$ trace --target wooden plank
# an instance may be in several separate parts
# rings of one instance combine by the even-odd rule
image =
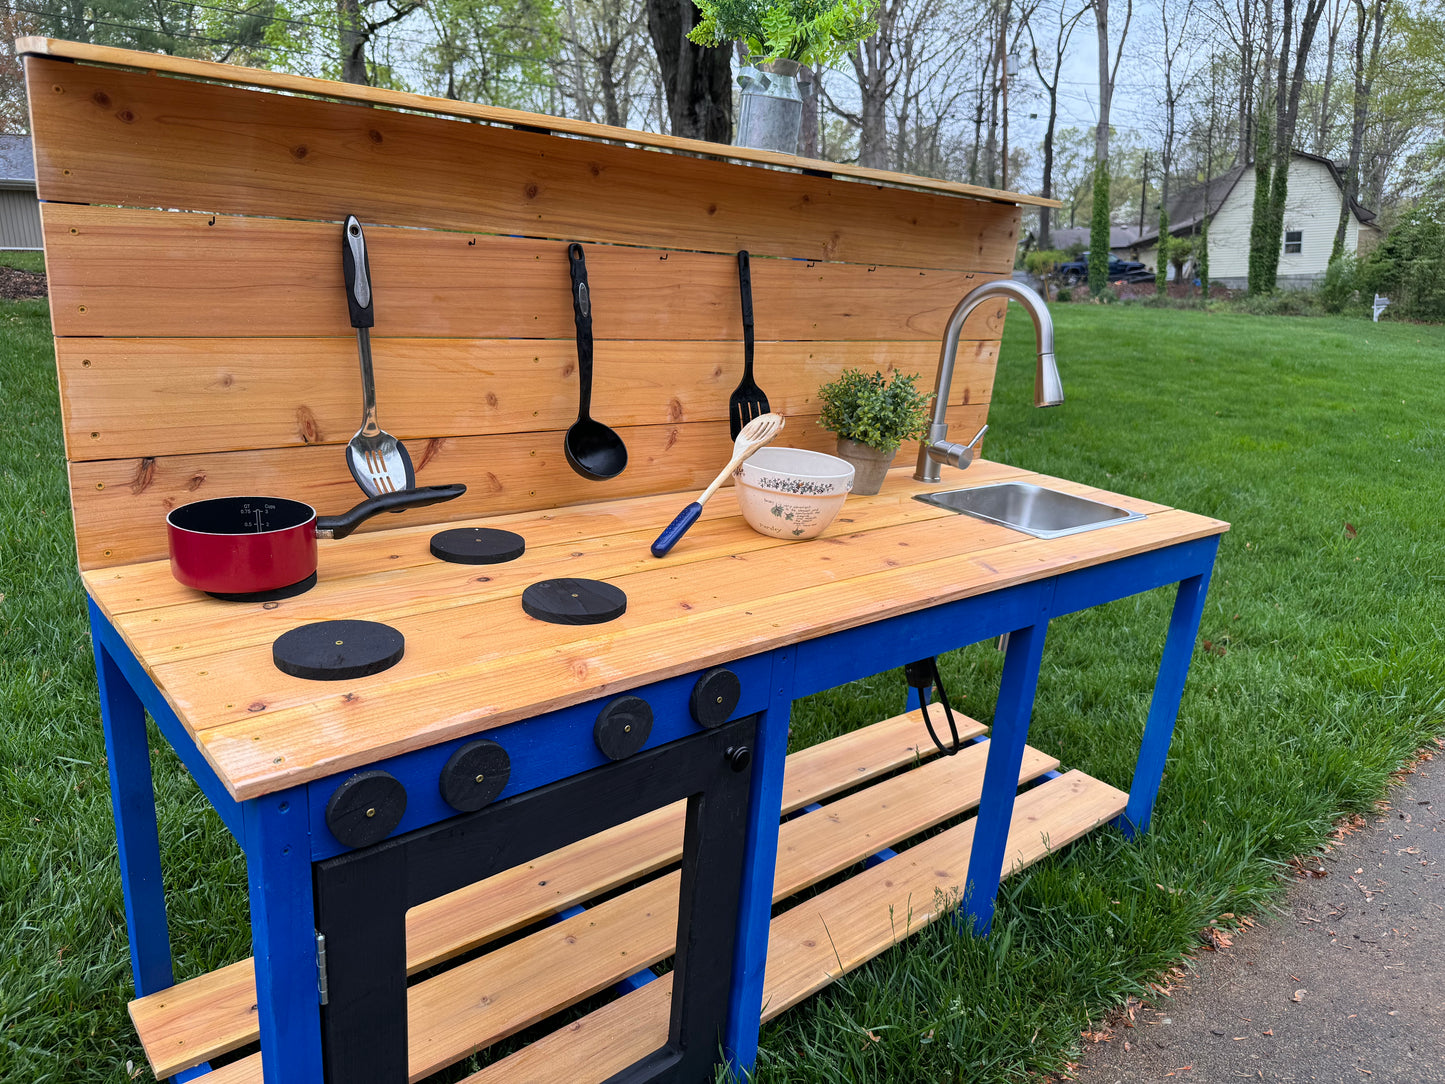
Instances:
[[[152,673],[197,733],[242,723],[246,742],[270,753],[255,737],[283,719],[300,724],[304,715],[323,719],[339,756],[355,755],[363,732],[399,733],[401,714],[421,722],[456,711],[445,705],[505,703],[513,680],[557,693],[570,689],[585,700],[610,694],[638,651],[653,665],[677,664],[680,673],[702,669],[704,654],[745,657],[790,634],[809,639],[851,624],[856,607],[906,612],[911,600],[882,593],[896,578],[920,577],[959,597],[1002,580],[1050,569],[1049,546],[1017,546],[1007,528],[959,516],[825,538],[821,547],[781,547],[693,562],[661,562],[633,575],[606,574],[607,566],[584,554],[574,565],[574,575],[608,579],[629,593],[628,612],[605,628],[581,636],[576,628],[535,623],[521,612],[514,595],[529,581],[528,569],[520,566],[510,577],[479,585],[473,604],[398,616],[380,595],[350,595],[371,603],[344,612],[384,613],[410,644],[428,645],[428,651],[413,651],[387,672],[319,693],[313,684],[278,673],[271,664],[270,643],[292,619],[267,613],[232,629],[231,650],[206,650],[174,662],[152,660]],[[1112,546],[1153,547],[1154,538],[1181,530],[1180,513],[1161,513],[1155,518],[1111,527]],[[1054,559],[1085,554],[1100,544],[1096,533],[1052,541]],[[579,672],[553,686],[541,675],[576,667]],[[464,719],[474,729],[491,721],[482,708]],[[142,616],[131,635],[139,636],[162,616]],[[960,548],[977,548],[977,564],[952,557]],[[535,657],[541,669],[527,674],[520,666]],[[528,701],[532,714],[552,708]],[[373,758],[394,753],[372,747]],[[818,606],[829,600],[845,609]],[[741,592],[738,579],[752,581]]]
[[[958,199],[940,193],[858,183],[692,157],[357,105],[34,58],[26,64],[36,151],[37,190],[43,200],[340,221],[350,212],[367,222],[729,252],[747,248],[760,255],[932,267],[983,267],[998,274],[1011,270],[1019,229],[1019,209],[1011,204]]]
[[[711,518],[689,530],[687,549],[663,565],[650,555],[649,545],[685,499],[675,498],[667,513],[648,524],[602,538],[530,546],[523,557],[502,567],[461,566],[431,559],[425,538],[415,538],[412,547],[395,546],[397,569],[387,560],[383,576],[375,571],[384,559],[376,556],[370,572],[318,585],[303,595],[271,605],[248,604],[244,626],[234,620],[238,608],[203,596],[198,604],[148,608],[148,619],[130,632],[132,647],[154,667],[192,660],[213,662],[216,655],[248,647],[267,646],[296,624],[326,619],[338,613],[373,613],[383,607],[391,623],[410,617],[407,636],[425,636],[461,621],[490,627],[503,653],[520,642],[507,639],[531,631],[529,620],[516,611],[520,594],[535,581],[576,574],[584,565],[588,578],[612,581],[641,574],[645,579],[630,582],[632,592],[674,582],[685,565],[735,560],[794,545],[787,540],[739,528],[737,518]],[[879,527],[951,521],[930,506],[912,502],[898,505],[861,506],[847,524],[831,524],[823,538],[844,538]],[[701,590],[727,576],[728,566],[713,566],[709,579],[691,585]],[[940,528],[935,549],[947,549],[959,532]],[[564,644],[577,633],[560,626],[557,643]],[[970,532],[993,533],[1000,528],[968,525]],[[655,612],[660,616],[677,610],[665,604]],[[226,672],[222,664],[208,672],[217,678]],[[725,510],[732,494],[715,498]],[[406,593],[398,599],[395,589],[404,581]]]
[[[939,897],[956,899],[964,884],[976,821],[971,820],[903,852],[899,856],[791,909],[772,922],[764,991],[763,1020],[769,1020],[939,917]],[[1121,813],[1128,795],[1076,770],[1018,796],[1008,838],[1006,873],[1016,872]]]
[[[271,336],[351,337],[339,259],[341,224],[42,203],[53,326],[56,336],[236,337]],[[571,339],[575,336],[565,242],[369,225],[366,232],[375,295],[376,335],[391,337]],[[940,341],[950,313],[968,290],[1001,275],[977,260],[957,271],[761,258],[752,261],[757,334],[762,340]],[[735,255],[602,245],[586,247],[596,339],[740,341],[742,335]],[[1005,302],[981,305],[963,329],[967,340],[996,340],[1001,332]]]
[[[580,136],[591,139],[664,149],[690,154],[783,167],[988,200],[1053,207],[1062,206],[1059,200],[939,179],[916,176],[775,152],[708,142],[436,97],[162,54],[146,53],[87,43],[24,36],[16,41],[16,55],[60,58],[167,73],[207,80],[380,105],[394,108]]]
[[[729,562],[731,585],[698,586],[704,564],[676,572],[666,600],[633,593],[629,613],[607,631],[559,645],[541,627],[519,630],[509,642],[543,646],[469,661],[467,656],[496,644],[496,630],[470,622],[503,618],[503,611],[456,611],[444,634],[451,642],[420,662],[409,656],[385,675],[318,694],[273,671],[267,650],[256,648],[209,660],[154,668],[161,688],[196,732],[200,749],[238,800],[254,796],[449,739],[791,643],[915,610],[924,603],[937,604],[1084,566],[1220,532],[1216,520],[1166,511],[1143,521],[1038,544],[1000,546],[913,565],[876,551],[853,553],[846,538],[812,550],[809,558],[794,557],[796,549],[766,552],[758,566]],[[779,587],[769,596],[767,568],[777,569]],[[737,583],[750,575],[765,581],[742,592]]]
[[[685,804],[676,803],[414,908],[407,915],[408,974],[419,972],[675,862],[681,857]],[[825,816],[800,818],[785,825],[776,896],[781,897],[976,802],[981,789],[984,749],[980,746],[941,761],[913,783],[900,776],[826,807]],[[248,959],[131,1003],[132,1020],[157,1076],[166,1076],[254,1041],[257,1035],[253,967]],[[857,783],[859,758],[877,752],[871,775],[918,760],[914,745],[933,750],[916,710],[837,738],[789,758],[785,770],[786,813]],[[634,962],[639,952],[652,955],[651,963],[671,952],[677,889],[675,876],[664,887],[648,886],[624,897],[637,914],[651,914],[656,921],[641,923],[642,937],[613,938],[614,953],[587,960],[609,984],[647,965]],[[423,1016],[440,1018],[459,989],[483,989],[497,1002],[496,986],[512,983],[511,972],[538,942],[526,938],[527,949],[507,949],[489,965],[467,964],[449,984],[428,985]],[[1020,780],[1034,778],[1058,762],[1029,748]],[[985,730],[976,720],[962,716],[959,729],[964,741]],[[512,993],[530,1006],[519,1010],[522,1017],[541,1011],[532,996]],[[474,1035],[476,1029],[454,1024],[446,1034]],[[446,1042],[429,1032],[423,1048]],[[881,819],[864,829],[871,809]],[[647,893],[664,895],[663,907]]]
[[[629,467],[618,477],[602,484],[579,477],[567,464],[563,450],[564,430],[437,439],[412,444],[420,485],[466,482],[469,492],[452,502],[369,521],[360,532],[391,531],[401,524],[455,522],[503,513],[651,494],[702,490],[729,459],[732,446],[726,421],[616,427],[629,450]],[[80,566],[86,569],[155,560],[167,556],[164,518],[172,508],[195,500],[232,495],[275,495],[303,501],[325,513],[342,512],[362,499],[339,448],[313,444],[304,447],[72,462],[69,473]],[[788,419],[785,446],[833,452],[837,437],[819,426],[815,415]],[[988,404],[950,407],[950,431],[971,434],[985,422]],[[916,446],[900,448],[895,462],[901,465],[916,461]]]
[[[650,525],[668,523],[679,507],[680,494],[672,493],[632,499],[573,506],[563,515],[547,510],[499,515],[476,521],[522,534],[531,553],[567,544],[572,548],[618,547],[649,541]],[[373,577],[383,570],[388,576],[403,568],[437,572],[427,544],[435,525],[415,525],[353,536],[343,544],[319,546],[319,582],[313,590],[277,606],[277,610],[307,604],[310,600],[337,595],[337,605],[348,605],[340,596],[358,585],[345,582]],[[102,599],[106,612],[114,616],[185,606],[187,622],[219,624],[251,610],[238,603],[220,604],[176,582],[166,559],[103,569],[86,574],[87,585]],[[876,527],[953,516],[951,512],[911,500],[905,493],[891,492],[886,495],[852,498],[823,535],[852,533]],[[713,539],[745,548],[791,545],[770,536],[744,537],[731,522],[738,515],[735,503],[710,501],[674,559],[689,562],[699,559]],[[1035,477],[1010,467],[985,461],[976,463],[969,471],[989,480]],[[652,567],[650,560],[641,562],[641,568]]]
[[[777,916],[771,925],[763,1019],[772,1018],[936,919],[935,892],[956,893],[966,872],[975,822],[968,821]],[[466,1078],[463,1084],[536,1084],[561,1079],[577,1084],[600,1082],[658,1047],[657,1036],[665,1037],[671,996],[670,976],[662,977]],[[1115,816],[1123,809],[1128,795],[1075,771],[1020,795],[1008,840],[1014,873]],[[838,955],[848,962],[841,970],[833,953],[834,942],[841,939]]]
[[[88,339],[65,337],[56,340],[68,455],[74,461],[345,443],[360,424],[360,395],[355,338]],[[571,340],[373,339],[374,368],[382,420],[387,430],[407,442],[439,437],[565,430],[577,416],[576,346]],[[727,420],[729,396],[742,374],[741,342],[603,340],[596,345],[597,384],[592,413],[615,427]],[[919,384],[932,387],[939,351],[935,342],[838,342],[758,342],[755,363],[773,411],[792,417],[818,414],[817,389],[846,368],[922,374]],[[986,405],[991,397],[997,342],[962,343],[948,402]]]
[[[131,1019],[157,1078],[163,1078],[253,1042],[259,1034],[253,962],[249,958],[128,1003]]]

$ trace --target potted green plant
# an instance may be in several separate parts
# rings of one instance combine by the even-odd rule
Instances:
[[[932,395],[916,389],[917,374],[895,373],[890,381],[883,372],[868,374],[856,369],[848,369],[836,380],[820,388],[821,426],[837,434],[837,455],[855,466],[854,493],[876,494],[897,451],[903,442],[919,437],[926,431]]]
[[[745,45],[749,58],[737,77],[742,90],[735,143],[742,146],[796,153],[802,103],[797,77],[801,65],[813,69],[833,63],[878,29],[870,15],[878,0],[692,0],[702,13],[702,20],[687,36],[701,46],[729,46],[734,40]]]

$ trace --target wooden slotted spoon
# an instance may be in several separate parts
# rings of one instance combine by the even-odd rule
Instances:
[[[740,463],[762,447],[772,441],[785,425],[784,417],[775,413],[767,413],[756,418],[743,427],[735,440],[733,456],[727,465],[695,501],[686,506],[664,530],[650,547],[654,557],[664,557],[699,517],[703,506],[723,482]]]

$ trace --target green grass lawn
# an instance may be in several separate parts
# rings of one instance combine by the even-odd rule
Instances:
[[[44,260],[42,252],[36,251],[0,250],[0,265],[30,271],[39,272],[44,271]]]
[[[990,457],[1230,520],[1220,555],[1181,716],[1151,835],[1131,845],[1106,828],[1007,884],[991,940],[979,942],[942,922],[766,1028],[758,1075],[762,1081],[1005,1082],[1062,1066],[1083,1027],[1196,945],[1196,931],[1220,914],[1260,912],[1277,895],[1288,858],[1318,846],[1337,816],[1370,809],[1399,763],[1445,727],[1445,572],[1440,479],[1445,470],[1445,329],[1349,320],[1258,318],[1113,307],[1064,306],[1057,313],[1060,364],[1070,401],[1057,411],[1031,410],[1031,333],[1017,313],[1009,323],[988,448]],[[71,540],[49,331],[43,302],[0,303],[0,397],[9,434],[0,451],[0,853],[0,1079],[33,1082],[124,1081],[143,1060],[126,1017],[129,969],[91,658]],[[1111,783],[1127,789],[1171,599],[1157,592],[1053,623],[1030,742]],[[243,868],[238,852],[167,749],[154,754],[178,974],[189,976],[249,953]],[[799,703],[792,738],[798,747],[903,710],[905,684],[895,671]],[[969,713],[988,720],[1002,657],[987,643],[944,660],[951,691]]]

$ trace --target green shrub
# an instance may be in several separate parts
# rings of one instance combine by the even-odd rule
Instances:
[[[907,375],[895,372],[891,382],[880,372],[866,374],[856,369],[848,369],[836,380],[819,388],[821,407],[820,425],[839,436],[887,452],[896,451],[903,441],[921,436],[928,423],[928,408],[933,396],[916,390],[917,374]]]
[[[1102,304],[1109,304],[1118,302],[1119,296],[1112,287],[1106,286],[1096,293],[1093,299],[1095,303]]]
[[[1110,230],[1111,225],[1109,196],[1110,180],[1109,164],[1106,160],[1096,165],[1094,180],[1094,196],[1091,220],[1088,280],[1090,291],[1096,296],[1100,296],[1107,288]]]
[[[1341,313],[1356,306],[1360,268],[1359,260],[1354,255],[1346,254],[1329,263],[1319,294],[1322,306],[1328,313]]]
[[[1045,300],[1049,298],[1049,285],[1058,265],[1066,260],[1065,254],[1059,250],[1033,250],[1024,256],[1024,269],[1030,274],[1038,278],[1042,283]]]
[[[1261,293],[1243,296],[1229,304],[1231,311],[1252,315],[1267,316],[1318,316],[1324,313],[1319,293],[1313,290],[1285,290],[1271,293]]]
[[[1062,287],[1057,292],[1055,300],[1059,302],[1072,302],[1073,298],[1073,294],[1071,289],[1067,287]]]
[[[1445,321],[1445,217],[1445,201],[1422,202],[1403,215],[1389,234],[1368,256],[1359,271],[1359,288],[1367,300],[1377,293],[1391,299],[1391,314],[1418,320],[1437,322]]]

